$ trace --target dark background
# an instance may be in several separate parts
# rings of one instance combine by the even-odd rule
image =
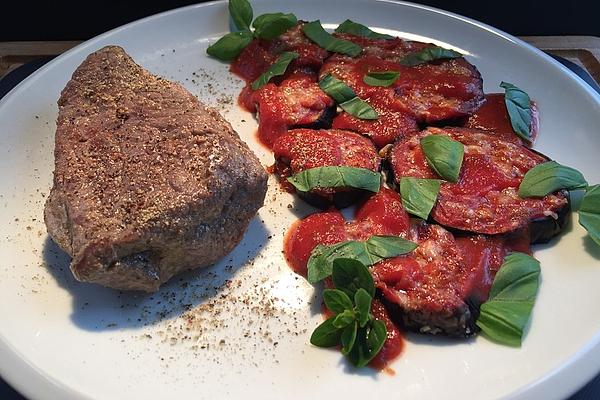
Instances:
[[[131,1],[109,2],[96,1],[62,2],[47,1],[39,4],[21,0],[8,0],[3,2],[0,12],[2,19],[0,26],[0,41],[43,40],[85,40],[111,29],[140,18],[178,7],[202,1],[189,1],[135,2]],[[557,1],[509,0],[499,1],[469,0],[447,1],[416,0],[415,2],[451,11],[484,22],[514,35],[583,35],[600,36],[600,0],[572,1]],[[600,376],[572,399],[596,399],[597,389],[600,385]],[[0,399],[4,400],[23,399],[3,382],[0,377]]]
[[[0,27],[0,41],[27,40],[84,40],[131,21],[166,10],[199,2],[178,0],[145,2],[123,1],[118,2],[90,1],[71,2],[67,1],[51,1],[36,3],[20,0],[5,0],[1,10],[2,20]],[[600,1],[596,0],[545,1],[521,0],[488,1],[482,0],[460,0],[454,1],[416,0],[415,2],[440,8],[476,19],[515,35],[587,35],[600,36]]]

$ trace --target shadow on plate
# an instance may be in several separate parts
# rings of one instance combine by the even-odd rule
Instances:
[[[568,234],[573,231],[574,224],[578,224],[578,220],[575,214],[571,213],[568,217],[568,221],[565,227],[561,233],[555,237],[551,239],[548,243],[544,244],[539,244],[533,245],[534,252],[537,250],[542,250],[551,248],[555,246],[562,238]],[[590,236],[586,234],[586,236],[582,238],[585,251],[595,259],[600,261],[600,245],[596,244]],[[578,207],[572,209],[577,209]]]
[[[82,330],[95,331],[138,329],[181,316],[186,312],[216,296],[221,295],[227,283],[232,280],[241,268],[254,260],[268,240],[270,234],[257,215],[251,222],[241,243],[229,254],[223,257],[218,263],[203,269],[191,271],[175,276],[155,293],[125,292],[75,280],[69,268],[71,258],[64,252],[47,236],[43,251],[43,256],[48,270],[60,287],[68,291],[72,296],[72,306],[71,321]]]
[[[402,335],[404,336],[404,340],[413,344],[420,346],[432,346],[439,347],[454,346],[464,344],[474,344],[476,336],[469,338],[455,338],[446,336],[438,335],[434,335],[422,334],[411,332],[406,332]]]

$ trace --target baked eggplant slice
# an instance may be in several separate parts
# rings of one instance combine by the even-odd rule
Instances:
[[[335,54],[326,59],[319,73],[320,77],[330,73],[352,88],[361,99],[365,100],[380,111],[400,112],[409,115],[419,123],[429,124],[472,115],[484,101],[483,82],[478,69],[463,58],[443,59],[414,66],[402,65],[401,60],[407,55],[431,46],[431,44],[405,41],[400,39],[387,41],[358,38],[351,35],[344,35],[344,38],[355,41],[363,47],[363,51],[359,57],[351,57]],[[364,75],[372,71],[399,71],[397,79],[389,86],[372,86],[364,82]]]
[[[381,160],[376,149],[370,140],[354,132],[333,129],[327,130],[295,129],[281,135],[273,145],[273,149],[276,162],[274,168],[282,183],[286,186],[288,177],[313,168],[332,166],[355,167],[369,170],[375,172],[379,172]],[[299,196],[309,203],[320,208],[326,208],[333,205],[340,209],[357,201],[369,192],[365,190],[345,187],[324,187],[305,191],[296,190]]]
[[[522,198],[518,196],[518,188],[526,172],[535,166],[548,160],[548,158],[517,143],[506,141],[486,131],[463,128],[429,128],[410,139],[397,142],[388,153],[388,160],[396,184],[404,177],[410,177],[439,179],[438,175],[429,167],[420,145],[421,138],[430,135],[445,135],[463,144],[466,149],[459,178],[456,183],[448,182],[442,183],[437,201],[430,214],[430,219],[448,228],[483,234],[500,234],[527,228],[531,231],[531,243],[538,243],[547,241],[562,230],[568,219],[569,197],[565,191],[558,191],[541,198]]]
[[[271,148],[277,138],[285,133],[290,129],[301,127],[309,127],[314,128],[322,126],[330,126],[335,112],[335,108],[333,100],[321,90],[316,81],[316,75],[299,72],[286,77],[279,86],[271,82],[252,93],[251,102],[255,104],[259,122],[259,136],[262,142]]]

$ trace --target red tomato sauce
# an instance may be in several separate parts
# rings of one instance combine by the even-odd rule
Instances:
[[[344,231],[344,218],[340,212],[336,210],[329,210],[331,211],[313,214],[301,220],[296,221],[289,230],[284,240],[284,254],[288,263],[293,270],[300,275],[306,277],[307,271],[307,263],[313,249],[319,244],[330,245],[346,240],[346,235]]]
[[[464,126],[471,128],[481,129],[493,132],[505,140],[521,143],[522,142],[514,132],[511,124],[509,115],[506,107],[503,93],[493,93],[485,95],[486,102],[472,115],[468,118]],[[537,137],[539,124],[539,116],[536,103],[532,101],[530,105],[532,118],[530,131],[531,139],[532,144]]]
[[[243,79],[247,82],[251,82],[258,78],[263,73],[264,73],[277,58],[275,54],[270,53],[267,48],[267,42],[255,39],[248,45],[231,65],[229,70]]]
[[[376,319],[384,322],[386,327],[387,337],[382,349],[373,359],[369,364],[372,367],[378,370],[382,370],[392,374],[395,372],[389,367],[390,362],[400,356],[404,347],[404,341],[402,333],[398,327],[392,321],[384,305],[379,300],[374,299],[371,306],[371,312]]]
[[[464,282],[463,293],[468,293],[470,297],[476,299],[480,302],[484,302],[487,298],[495,276],[503,262],[505,256],[509,253],[515,251],[531,254],[531,249],[529,243],[529,232],[525,229],[507,235],[487,236],[481,235],[460,237],[456,238],[456,243],[463,254],[464,259],[467,263],[467,269],[471,272],[468,277]]]

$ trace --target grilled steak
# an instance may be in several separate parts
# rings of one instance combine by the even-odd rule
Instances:
[[[542,198],[520,198],[516,192],[526,172],[538,164],[547,161],[545,157],[519,144],[503,140],[494,133],[479,130],[463,128],[430,128],[407,140],[397,142],[390,152],[389,157],[394,177],[397,182],[403,177],[408,176],[420,178],[439,178],[427,163],[420,145],[420,138],[429,135],[447,135],[465,145],[465,154],[458,183],[444,182],[441,187],[436,204],[431,213],[431,218],[440,224],[451,228],[486,234],[505,233],[524,228],[543,228],[544,232],[531,229],[532,242],[544,242],[560,231],[566,222],[569,206],[568,194],[563,191],[552,193]]]
[[[379,171],[381,160],[375,148],[369,139],[353,132],[334,129],[326,130],[295,129],[279,137],[272,147],[276,161],[275,170],[279,175],[282,182],[288,177],[308,169],[326,166],[347,166]],[[325,208],[333,204],[339,207],[343,207],[352,203],[356,196],[364,192],[357,189],[345,188],[317,188],[309,192],[297,192],[305,200],[318,207]]]
[[[60,96],[55,147],[54,184],[45,207],[45,219],[49,234],[58,245],[72,257],[71,269],[77,280],[96,283],[114,288],[153,291],[162,283],[181,271],[210,265],[233,249],[243,235],[251,218],[262,205],[266,190],[266,174],[256,158],[231,127],[215,110],[206,107],[181,86],[153,75],[139,66],[120,47],[108,46],[90,55],[76,70]]]

